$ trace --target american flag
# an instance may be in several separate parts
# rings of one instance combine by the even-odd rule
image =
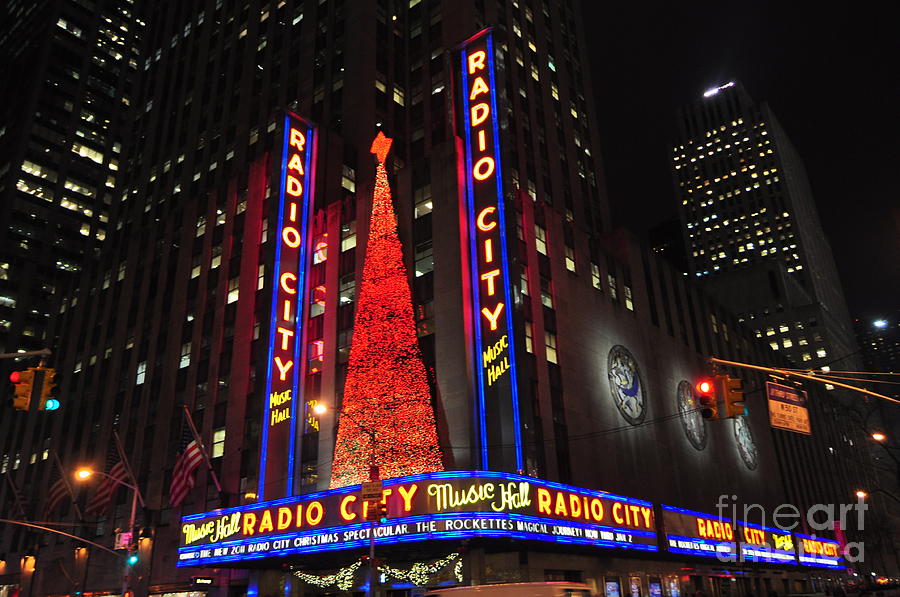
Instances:
[[[128,477],[127,469],[120,457],[118,460],[106,474],[102,479],[96,491],[87,504],[85,508],[85,514],[105,514],[111,503],[116,491]],[[110,451],[110,459],[115,459],[115,451]]]
[[[182,449],[177,458],[173,470],[169,498],[169,502],[172,507],[176,507],[183,503],[195,483],[194,472],[204,460],[202,448],[183,422],[181,443]]]
[[[64,478],[60,474],[57,481],[52,485],[49,491],[44,510],[44,518],[49,520],[54,512],[60,505],[68,494],[68,487]]]

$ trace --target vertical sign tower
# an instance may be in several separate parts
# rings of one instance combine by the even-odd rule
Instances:
[[[465,187],[466,217],[463,237],[467,239],[471,295],[473,367],[475,374],[475,426],[479,447],[480,464],[483,469],[522,471],[523,467],[522,440],[516,369],[507,238],[496,91],[493,33],[488,28],[464,42],[460,52],[460,75],[457,93],[460,97],[462,131],[465,147],[460,166]]]
[[[261,444],[258,500],[269,500],[294,495],[296,437],[300,425],[302,356],[303,336],[302,324],[306,315],[306,282],[310,245],[309,224],[314,201],[316,138],[316,128],[290,112],[283,118],[283,142],[279,175],[275,258],[274,266],[265,399]]]

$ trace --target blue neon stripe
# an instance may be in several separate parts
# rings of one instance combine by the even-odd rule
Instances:
[[[514,331],[512,316],[512,307],[510,287],[509,264],[507,249],[503,184],[499,138],[499,126],[497,114],[493,43],[491,32],[487,34],[487,49],[489,70],[493,136],[494,140],[495,160],[495,174],[497,190],[498,212],[502,253],[501,262],[505,279],[504,290],[507,307],[506,312],[506,317],[511,349],[510,354],[511,393],[513,416],[516,465],[517,471],[524,471],[518,389],[518,381],[516,370]]]
[[[269,420],[270,406],[268,397],[271,393],[272,371],[272,363],[274,355],[275,337],[275,332],[277,325],[278,284],[280,275],[281,249],[281,242],[276,242],[273,282],[267,369],[266,378],[266,389],[264,397],[264,414],[262,428],[258,490],[258,500],[263,501],[265,497],[266,465],[268,442],[268,427],[265,423]],[[286,116],[284,120],[283,146],[282,161],[280,172],[278,215],[277,231],[281,230],[283,224],[284,188],[283,180],[287,165],[290,119]]]
[[[469,104],[468,94],[463,91],[464,103],[464,118],[466,134],[466,180],[467,202],[469,216],[468,225],[470,252],[470,266],[473,302],[474,331],[477,349],[473,355],[474,359],[474,371],[478,372],[477,379],[477,400],[476,425],[480,434],[481,468],[489,469],[483,371],[483,367],[479,357],[483,347],[481,333],[478,306],[480,302],[480,294],[477,261],[477,252],[476,233],[474,225],[475,220],[474,191],[472,175],[472,158]],[[463,79],[465,82],[467,69],[467,53],[464,49],[461,54]]]

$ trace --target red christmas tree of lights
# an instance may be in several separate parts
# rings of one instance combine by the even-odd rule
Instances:
[[[379,132],[370,149],[378,161],[368,242],[359,293],[342,407],[332,470],[331,488],[341,487],[369,480],[369,467],[378,465],[381,479],[444,470],[426,374],[417,340],[410,290],[402,255],[384,162],[392,141]]]

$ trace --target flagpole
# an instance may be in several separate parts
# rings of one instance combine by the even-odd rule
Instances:
[[[71,501],[74,507],[79,520],[83,521],[84,519],[79,506],[75,498],[73,489],[63,467],[55,449],[52,451],[54,459],[60,472],[61,477],[64,481]]]
[[[221,497],[223,491],[221,485],[213,467],[204,445],[200,437],[189,410],[186,404],[182,404],[183,412],[187,420],[189,427],[196,442],[200,450],[212,479]]]
[[[140,502],[142,508],[146,508],[146,506],[142,495],[139,489],[137,480],[133,473],[130,463],[125,454],[119,437],[117,431],[113,431],[116,447],[120,457],[133,484],[135,493]]]

